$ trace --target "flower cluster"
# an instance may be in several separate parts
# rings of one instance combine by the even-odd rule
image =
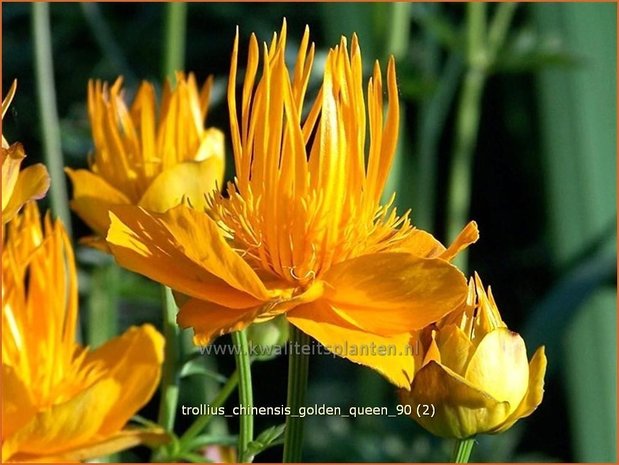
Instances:
[[[3,222],[7,228],[3,238],[2,261],[2,461],[79,461],[102,456],[146,442],[153,444],[168,440],[160,428],[136,428],[127,426],[128,421],[152,396],[158,384],[163,356],[163,338],[150,324],[133,328],[94,351],[76,342],[78,311],[77,277],[72,247],[61,221],[52,221],[49,214],[42,219],[34,199],[44,195],[50,180],[43,165],[36,165],[21,171],[11,158],[10,150],[21,145],[15,143],[9,150],[8,160],[3,159]],[[12,181],[9,192],[8,211],[4,208],[6,179]]]
[[[224,134],[216,128],[205,128],[212,78],[199,89],[194,75],[177,73],[174,85],[166,83],[158,105],[154,85],[142,82],[131,105],[125,103],[120,77],[112,86],[95,80],[88,84],[88,106],[94,145],[88,169],[65,169],[73,184],[72,208],[95,233],[86,242],[115,257],[118,264],[171,288],[179,308],[177,324],[194,330],[194,344],[207,345],[219,336],[265,322],[290,325],[327,347],[355,345],[399,347],[388,355],[353,351],[341,355],[378,372],[399,389],[402,403],[435,405],[436,416],[415,418],[425,429],[439,436],[466,439],[480,433],[500,433],[533,411],[542,401],[546,358],[541,347],[528,363],[524,340],[506,328],[489,288],[487,294],[478,275],[468,281],[451,260],[480,237],[475,221],[468,223],[449,247],[413,225],[408,212],[401,214],[382,196],[397,146],[400,119],[395,60],[389,58],[385,75],[376,61],[366,88],[359,39],[342,40],[326,54],[317,95],[312,100],[307,89],[314,69],[314,48],[306,28],[292,69],[286,64],[286,23],[268,46],[251,36],[240,99],[237,90],[239,36],[234,41],[227,93],[235,177],[224,187]],[[148,402],[160,382],[165,340],[150,324],[132,328],[95,350],[76,343],[78,313],[77,280],[72,246],[61,223],[40,215],[34,200],[44,195],[50,180],[42,164],[19,170],[24,153],[20,143],[10,145],[2,138],[3,225],[8,223],[2,254],[3,460],[77,461],[97,457],[141,443],[160,444],[167,440],[164,429],[127,427],[130,418]],[[14,86],[3,104],[3,117],[14,93]],[[423,349],[411,355],[411,345]]]

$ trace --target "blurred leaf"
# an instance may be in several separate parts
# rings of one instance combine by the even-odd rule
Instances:
[[[207,377],[216,381],[219,383],[224,383],[228,380],[226,377],[214,371],[210,370],[204,366],[202,358],[193,358],[184,363],[181,369],[180,374],[181,378],[198,375]]]
[[[506,45],[498,55],[492,71],[497,72],[520,72],[533,71],[550,66],[568,67],[582,66],[584,63],[582,58],[569,51],[558,36],[541,36],[535,31],[529,28],[524,28],[514,33]]]
[[[443,47],[449,50],[461,53],[464,53],[464,35],[461,29],[448,20],[444,14],[436,14],[436,10],[430,8],[426,5],[418,4],[411,15],[412,20],[429,33],[433,35]]]
[[[616,290],[609,287],[595,293],[581,305],[565,334],[565,373],[568,389],[568,397],[571,407],[572,421],[578,433],[574,439],[574,448],[580,460],[588,462],[614,462],[616,458],[616,419],[617,367],[616,359],[617,339],[615,329],[617,325],[617,297]]]
[[[523,336],[527,343],[529,350],[534,350],[541,345],[545,345],[549,362],[546,376],[552,376],[560,365],[562,338],[566,328],[581,305],[597,289],[604,283],[611,281],[616,272],[616,252],[612,250],[602,250],[584,260],[562,278],[550,291],[532,310],[531,315],[523,331]]]
[[[551,245],[557,262],[563,266],[585,252],[591,242],[604,233],[610,223],[616,226],[616,96],[616,4],[536,4],[532,7],[539,27],[547,33],[561,35],[570,51],[583,57],[584,66],[574,69],[569,73],[559,73],[554,69],[546,69],[539,75],[541,128],[543,136],[548,198],[548,214]],[[565,308],[553,309],[555,319],[562,320],[564,328],[581,303],[577,317],[586,319],[565,339],[568,358],[549,354],[549,367],[563,363],[568,399],[575,458],[582,461],[616,461],[616,375],[610,375],[616,368],[616,342],[610,343],[615,337],[614,304],[609,314],[601,307],[584,305],[584,301],[595,288],[594,279],[605,275],[616,294],[616,239],[597,263],[588,261],[588,274],[574,284],[574,289],[564,289],[564,295],[575,294],[575,299],[564,298]],[[550,322],[546,328],[547,338],[557,339],[557,323]],[[574,378],[574,370],[578,370],[578,379]],[[596,387],[590,384],[594,376]]]

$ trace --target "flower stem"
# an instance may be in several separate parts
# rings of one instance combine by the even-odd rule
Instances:
[[[289,357],[288,392],[287,393],[288,398],[287,403],[291,414],[286,419],[286,426],[284,444],[283,463],[293,463],[301,461],[303,438],[303,419],[297,416],[299,407],[303,406],[306,394],[309,362],[309,355],[303,352],[303,348],[310,343],[309,336],[304,333],[297,328],[293,328],[291,336],[291,351]]]
[[[165,45],[163,68],[163,75],[173,80],[175,71],[181,71],[184,66],[185,43],[187,8],[187,4],[184,2],[171,2],[166,4]]]
[[[164,428],[169,431],[173,431],[177,404],[179,392],[179,379],[178,363],[180,359],[180,331],[176,322],[176,317],[177,309],[171,289],[163,286],[163,331],[165,339],[165,359],[163,364],[162,373],[161,395],[158,418],[158,423]]]
[[[235,354],[236,362],[240,380],[239,385],[239,396],[241,405],[247,410],[251,410],[253,406],[253,397],[251,373],[251,362],[249,353],[247,336],[245,330],[233,332],[232,337],[234,343],[237,348]],[[249,413],[240,416],[240,428],[238,444],[238,459],[241,463],[247,461],[246,454],[248,444],[253,440],[253,415]]]
[[[40,2],[32,4],[32,23],[34,38],[35,65],[41,126],[45,160],[51,179],[50,194],[52,211],[61,219],[68,234],[72,231],[65,177],[63,170],[63,160],[61,146],[60,130],[56,100],[53,65],[52,59],[53,55],[50,27],[49,3]]]
[[[185,432],[180,438],[181,450],[185,451],[187,445],[201,433],[215,417],[214,415],[205,415],[198,417],[194,422]],[[239,381],[239,373],[238,368],[228,379],[215,398],[209,405],[213,411],[222,406],[237,386]]]
[[[469,438],[467,439],[461,439],[457,440],[454,450],[452,460],[453,463],[468,463],[471,453],[475,443],[475,438]]]

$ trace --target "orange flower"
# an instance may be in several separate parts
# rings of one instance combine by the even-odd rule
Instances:
[[[2,135],[2,144],[0,150],[2,165],[2,221],[3,225],[10,221],[18,212],[27,201],[42,198],[46,193],[49,187],[50,180],[47,170],[43,164],[36,164],[20,171],[20,166],[26,155],[22,145],[17,142],[10,145]],[[7,95],[2,103],[2,118],[4,123],[4,117],[15,94],[17,81],[14,81]]]
[[[167,437],[158,429],[146,430],[126,427],[127,422],[150,398],[157,387],[163,355],[163,337],[150,325],[130,328],[127,332],[96,350],[81,347],[75,340],[78,298],[75,266],[71,246],[62,225],[46,217],[42,229],[36,204],[30,202],[8,227],[8,239],[2,251],[2,384],[2,422],[3,428],[2,461],[80,461],[109,454],[147,441],[160,442]]]
[[[210,77],[199,92],[194,75],[178,73],[174,90],[167,81],[157,117],[157,103],[153,85],[147,82],[142,83],[130,108],[124,103],[121,77],[110,88],[99,81],[88,83],[88,104],[95,149],[89,170],[66,170],[73,183],[74,189],[72,208],[100,237],[105,235],[109,224],[108,210],[113,205],[138,205],[152,211],[161,212],[179,204],[185,196],[197,209],[204,204],[206,194],[222,183],[224,170],[224,149],[223,134],[216,128],[204,129],[204,122],[207,116],[212,82]],[[92,244],[105,246],[103,241]]]
[[[212,193],[207,213],[182,205],[160,215],[137,208],[113,208],[107,241],[119,263],[189,296],[177,318],[182,327],[194,327],[196,344],[208,343],[212,338],[285,313],[288,321],[340,355],[373,368],[399,386],[408,388],[413,374],[412,358],[406,354],[410,331],[437,320],[463,302],[466,296],[465,276],[445,259],[478,237],[474,223],[448,252],[430,235],[412,228],[406,215],[399,218],[389,204],[380,206],[379,202],[396,146],[399,114],[394,60],[389,61],[387,76],[389,107],[383,126],[383,85],[378,63],[368,86],[367,109],[362,88],[362,60],[356,37],[352,40],[350,55],[345,39],[327,55],[322,89],[304,120],[302,110],[314,55],[306,29],[292,77],[285,64],[286,24],[280,36],[264,47],[262,78],[254,87],[259,60],[259,44],[252,34],[242,96],[240,121],[237,115],[236,84],[238,35],[233,50],[228,96],[236,173],[235,182],[228,185],[228,197]],[[368,160],[366,165],[366,111],[370,135]]]

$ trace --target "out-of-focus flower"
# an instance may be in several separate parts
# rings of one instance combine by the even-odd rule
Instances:
[[[184,197],[197,209],[205,204],[205,195],[222,184],[224,171],[224,134],[216,128],[204,128],[212,85],[212,78],[208,79],[199,91],[194,75],[177,73],[174,89],[166,82],[158,112],[155,90],[152,84],[144,81],[139,88],[131,106],[127,107],[123,98],[122,79],[118,79],[111,87],[99,81],[90,81],[88,88],[88,106],[94,143],[94,152],[90,160],[90,170],[65,169],[73,183],[74,192],[71,207],[91,227],[99,238],[104,237],[109,224],[109,208],[113,205],[138,205],[155,212],[162,212],[179,204]],[[105,245],[102,241],[92,245]]]
[[[213,193],[207,213],[182,205],[157,216],[139,208],[113,208],[107,241],[120,265],[150,277],[188,296],[180,311],[177,322],[195,330],[195,344],[207,344],[213,337],[285,314],[287,320],[337,354],[377,370],[398,386],[409,388],[414,364],[406,350],[411,332],[435,321],[465,302],[466,284],[463,274],[446,260],[450,254],[478,238],[474,223],[448,252],[429,235],[412,228],[407,215],[399,218],[390,204],[379,203],[396,147],[399,113],[394,59],[389,60],[387,75],[388,111],[383,125],[383,85],[378,62],[369,81],[366,106],[363,90],[361,54],[356,36],[352,40],[350,54],[345,39],[327,54],[322,88],[305,119],[301,116],[314,56],[307,29],[300,45],[293,74],[285,64],[286,27],[284,23],[281,35],[263,48],[263,74],[255,87],[260,52],[257,40],[252,34],[239,118],[237,112],[236,89],[238,34],[233,49],[228,95],[236,174],[235,182],[228,185],[228,197]],[[366,164],[366,114],[369,121],[369,151]]]
[[[236,453],[236,449],[234,447],[215,445],[211,445],[202,449],[202,454],[206,460],[212,463],[237,463]]]
[[[157,443],[167,439],[161,430],[129,428],[126,423],[150,398],[157,388],[163,356],[163,337],[151,326],[134,327],[96,350],[81,347],[75,340],[78,301],[75,265],[71,245],[60,222],[53,223],[47,215],[42,228],[37,205],[31,201],[9,225],[2,255],[2,405],[2,461],[79,461],[105,455],[145,442]]]
[[[2,134],[2,141],[0,150],[2,165],[2,221],[3,225],[7,223],[13,218],[26,202],[44,197],[49,187],[50,179],[47,170],[43,164],[35,164],[20,171],[20,165],[26,156],[22,144],[17,142],[10,145]],[[2,103],[2,119],[4,124],[4,117],[15,94],[17,81],[14,81]]]
[[[547,361],[543,347],[538,348],[529,364],[524,341],[519,335],[509,330],[501,318],[490,289],[487,295],[478,275],[469,282],[469,297],[462,311],[452,313],[435,325],[421,331],[418,346],[424,348],[416,356],[416,372],[410,391],[401,391],[401,399],[413,407],[413,418],[422,426],[435,435],[463,439],[481,433],[499,433],[508,429],[518,420],[531,414],[542,401],[544,381]],[[418,415],[417,405],[431,405],[434,409],[434,415]]]

